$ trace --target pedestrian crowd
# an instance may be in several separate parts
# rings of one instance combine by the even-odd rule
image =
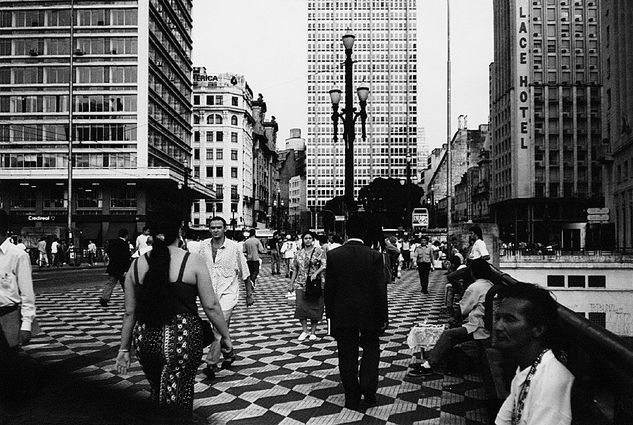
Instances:
[[[273,276],[285,272],[288,292],[295,294],[294,318],[299,321],[298,342],[318,340],[323,317],[327,318],[327,331],[336,341],[339,370],[345,396],[345,407],[351,409],[375,405],[379,382],[380,336],[389,325],[387,289],[407,270],[418,270],[421,297],[429,296],[429,275],[444,267],[440,259],[446,259],[445,309],[452,317],[430,351],[410,367],[409,376],[414,378],[450,369],[452,347],[470,341],[489,343],[495,333],[494,347],[518,365],[509,394],[497,416],[495,424],[571,424],[571,389],[574,377],[559,359],[557,304],[548,290],[525,282],[502,288],[493,285],[489,254],[480,227],[472,226],[468,245],[462,251],[454,239],[451,248],[437,241],[431,244],[428,237],[411,238],[383,237],[382,230],[371,227],[361,215],[352,215],[346,222],[347,241],[306,231],[299,237],[277,233],[267,242]],[[263,254],[267,252],[253,229],[245,241],[237,242],[226,237],[227,224],[221,216],[210,219],[210,239],[184,241],[178,213],[164,207],[152,216],[130,250],[129,231],[121,229],[116,240],[109,242],[108,280],[98,300],[101,306],[108,307],[112,292],[119,283],[124,292],[125,305],[116,370],[123,375],[128,372],[134,352],[151,387],[151,398],[160,409],[186,415],[192,413],[195,377],[202,362],[207,379],[214,379],[219,370],[234,367],[236,356],[230,330],[231,319],[243,290],[246,307],[254,305]],[[7,239],[8,215],[0,209],[0,365],[0,389],[16,381],[8,366],[18,358],[20,347],[27,344],[37,330],[36,311],[30,261],[25,251]],[[490,317],[490,294],[500,301],[494,322]],[[199,301],[207,321],[198,314]]]

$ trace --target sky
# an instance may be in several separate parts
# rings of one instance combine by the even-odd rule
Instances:
[[[267,104],[267,119],[274,115],[279,125],[278,140],[286,140],[291,128],[300,128],[305,138],[307,127],[307,0],[209,0],[193,2],[193,66],[205,66],[208,73],[234,73],[244,75],[255,95],[262,93]],[[489,108],[488,89],[488,69],[493,56],[492,0],[450,0],[451,28],[451,134],[457,129],[457,116],[467,114],[469,129],[488,122]],[[447,141],[446,114],[446,73],[447,53],[446,0],[418,0],[418,122],[425,129],[426,143],[430,150]]]

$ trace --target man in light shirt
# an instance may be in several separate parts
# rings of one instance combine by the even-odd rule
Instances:
[[[148,239],[150,234],[150,230],[148,226],[144,226],[142,233],[137,236],[135,246],[135,251],[140,255],[138,256],[145,254],[143,253],[148,252]]]
[[[225,237],[226,227],[226,221],[220,217],[212,217],[209,226],[212,237],[199,243],[197,254],[203,257],[209,270],[212,285],[220,304],[228,328],[232,313],[238,302],[240,281],[245,284],[247,306],[252,305],[252,295],[253,289],[249,277],[248,265],[239,244]],[[230,366],[235,358],[233,353],[224,353],[224,360],[221,349],[221,336],[216,331],[216,339],[210,346],[205,361],[207,365],[203,372],[212,380],[215,376],[215,372],[219,370],[221,365],[226,368]]]
[[[489,331],[485,328],[484,321],[485,310],[484,305],[486,295],[493,285],[490,280],[491,274],[490,265],[482,258],[472,261],[470,269],[475,282],[468,287],[459,303],[459,308],[455,315],[463,319],[461,326],[444,331],[433,349],[428,352],[426,361],[415,367],[409,372],[409,376],[420,376],[432,373],[434,368],[438,368],[448,352],[456,345],[471,340],[482,340],[490,337]]]
[[[470,234],[470,238],[474,240],[474,242],[471,248],[468,256],[469,260],[474,260],[482,257],[486,261],[490,259],[490,256],[485,243],[483,240],[482,229],[478,226],[474,226],[469,229]]]
[[[496,316],[494,327],[495,337],[495,347],[518,364],[515,376],[512,381],[510,394],[501,407],[495,421],[495,425],[508,425],[512,424],[529,425],[554,424],[559,425],[569,425],[572,419],[571,404],[571,393],[574,377],[564,365],[558,361],[552,350],[558,321],[558,306],[549,291],[536,285],[523,283],[519,283],[501,289],[498,295],[501,300]]]
[[[256,236],[256,229],[250,229],[249,236],[243,244],[243,249],[246,256],[247,263],[250,277],[253,287],[255,287],[260,267],[260,255],[266,252],[260,240]]]

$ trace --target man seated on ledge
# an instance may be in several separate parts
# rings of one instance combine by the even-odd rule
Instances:
[[[558,306],[551,293],[544,288],[531,284],[519,283],[502,289],[499,293],[501,301],[494,326],[495,338],[495,347],[518,363],[518,368],[511,384],[511,393],[501,407],[495,421],[495,425],[508,425],[512,424],[529,425],[554,424],[559,425],[569,425],[572,419],[570,398],[574,377],[563,364],[558,361],[552,351],[553,343],[557,340]]]
[[[443,332],[433,349],[429,351],[426,361],[413,367],[409,372],[409,376],[420,376],[432,373],[434,368],[438,368],[448,352],[456,345],[473,339],[478,340],[490,338],[490,334],[484,325],[484,304],[487,292],[494,286],[490,280],[491,272],[490,266],[485,259],[480,258],[472,261],[470,269],[474,282],[468,287],[459,303],[456,315],[462,322],[461,326],[452,329],[448,329]]]

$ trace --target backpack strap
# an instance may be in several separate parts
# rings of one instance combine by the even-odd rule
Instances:
[[[177,282],[182,282],[182,280],[184,273],[186,264],[190,254],[189,252],[186,252],[181,265],[177,280]]]

